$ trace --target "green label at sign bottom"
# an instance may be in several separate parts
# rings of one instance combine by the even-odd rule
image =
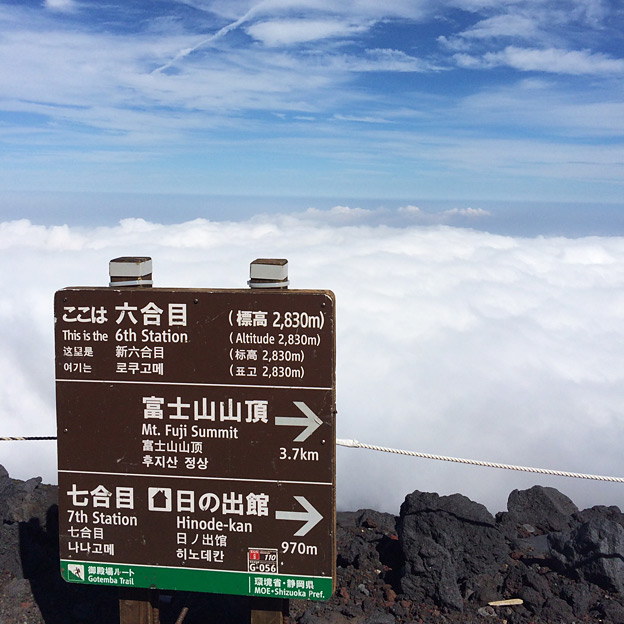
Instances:
[[[333,592],[332,578],[309,577],[212,570],[98,563],[67,560],[61,560],[61,572],[64,579],[69,582],[122,587],[133,587],[204,592],[264,597],[317,600],[328,600]]]

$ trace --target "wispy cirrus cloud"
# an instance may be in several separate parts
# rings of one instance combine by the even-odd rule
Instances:
[[[77,10],[79,8],[79,4],[73,0],[44,0],[44,4],[45,8],[55,11],[69,12]]]
[[[244,28],[246,32],[255,39],[270,47],[285,46],[341,37],[348,37],[366,30],[367,26],[346,23],[338,20],[290,19],[282,19],[270,21],[260,21]]]
[[[509,38],[532,39],[538,34],[539,28],[535,20],[531,17],[524,15],[513,14],[507,13],[508,14],[496,15],[482,20],[460,33],[457,37],[475,39]]]
[[[569,50],[553,48],[540,49],[532,48],[521,48],[514,46],[508,46],[502,50],[494,52],[487,52],[481,57],[460,53],[454,55],[456,62],[462,67],[479,69],[506,66],[522,71],[575,75],[619,75],[624,73],[624,59],[614,58],[602,53],[594,53],[588,50]]]
[[[342,121],[353,122],[358,123],[377,124],[381,124],[394,123],[389,120],[382,117],[349,115],[337,114],[333,116],[333,120]]]
[[[407,54],[401,50],[375,48],[377,49],[367,49],[362,55],[356,56],[352,55],[336,56],[330,60],[333,67],[352,72],[397,72],[401,73],[410,72],[427,72],[438,71],[443,68],[429,60],[420,58]]]
[[[422,19],[429,15],[437,4],[433,1],[415,2],[408,0],[387,0],[384,4],[368,0],[348,0],[338,3],[327,0],[217,0],[212,2],[190,2],[195,6],[203,10],[212,12],[226,19],[232,20],[253,8],[259,18],[263,16],[299,16],[303,14],[317,16],[331,16],[349,21],[370,20],[378,20],[390,18],[405,19]],[[187,4],[187,0],[181,1]]]
[[[551,79],[537,78],[528,78],[503,86],[493,87],[466,97],[459,102],[457,114],[486,119],[487,123],[512,128],[530,128],[539,129],[563,136],[591,136],[595,139],[624,136],[624,108],[622,88],[616,84],[610,83],[604,86],[604,90],[578,94],[573,86],[564,88]],[[526,106],[527,99],[531,101],[531,107]]]

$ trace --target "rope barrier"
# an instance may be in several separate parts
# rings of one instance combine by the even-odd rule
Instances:
[[[45,440],[55,440],[58,438],[55,436],[32,436],[28,437],[0,437],[0,441],[24,441]]]
[[[467,459],[458,458],[390,448],[364,443],[351,439],[337,439],[336,444],[342,446],[354,448],[359,448],[429,459],[493,468],[535,473],[549,475],[611,482],[624,483],[624,478],[569,472],[547,469],[529,467]]]
[[[485,467],[548,475],[609,482],[624,483],[624,478],[563,471],[499,463],[453,457],[397,449],[364,443],[358,441],[354,439],[337,439],[336,444],[340,446],[365,449],[435,460]],[[45,440],[56,440],[57,436],[31,436],[29,437],[0,437],[0,441],[22,441]]]

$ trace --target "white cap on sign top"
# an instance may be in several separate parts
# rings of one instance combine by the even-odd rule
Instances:
[[[120,257],[111,260],[109,263],[109,272],[110,282],[109,286],[152,286],[152,259],[149,257]]]
[[[256,259],[250,263],[250,279],[247,284],[252,288],[285,288],[289,286],[288,273],[288,261],[285,259]]]

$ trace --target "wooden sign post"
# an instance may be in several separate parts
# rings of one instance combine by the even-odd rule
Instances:
[[[272,288],[287,289],[289,284],[288,273],[288,265],[286,259],[257,259],[250,264],[250,278],[248,285],[252,288]],[[288,618],[290,608],[288,599],[270,598],[258,598],[252,597],[249,602],[250,606],[250,624],[283,624],[284,618]]]
[[[159,624],[159,595],[157,590],[138,588],[120,588],[118,592],[119,598],[119,624]],[[121,257],[109,261],[109,287],[120,288],[134,287],[139,288],[148,288],[152,286],[152,259],[148,257]]]

